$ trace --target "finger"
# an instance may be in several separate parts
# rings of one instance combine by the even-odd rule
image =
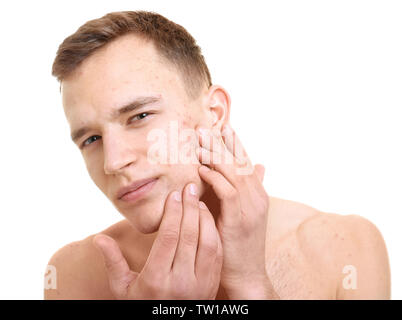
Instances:
[[[240,168],[236,168],[236,175],[252,175],[253,171],[253,166],[251,160],[248,155],[240,140],[238,136],[228,123],[223,127],[222,136],[225,143],[226,149],[233,155],[236,160],[236,162]]]
[[[210,298],[211,300],[215,300],[217,293],[219,289],[221,274],[223,262],[223,249],[221,239],[217,230],[215,230],[217,238],[218,244],[217,254],[215,258],[215,261],[214,266],[212,269],[210,282],[212,287],[214,288],[212,292],[212,294]]]
[[[222,173],[235,187],[241,189],[243,183],[242,179],[238,179],[238,176],[252,175],[253,171],[253,167],[250,160],[245,152],[238,152],[239,154],[236,158],[227,147],[223,141],[221,134],[218,130],[209,130],[202,127],[196,127],[200,136],[200,144],[201,150],[195,152],[200,155],[199,161]],[[210,137],[214,142],[207,146],[204,142],[210,140]],[[238,145],[242,145],[239,142]]]
[[[175,191],[169,194],[165,203],[164,212],[160,226],[146,263],[143,269],[148,269],[151,273],[154,272],[158,273],[162,272],[166,274],[170,272],[171,270],[180,234],[180,226],[182,218],[182,207],[181,192]]]
[[[227,149],[242,163],[246,163],[247,161],[248,156],[246,151],[241,142],[238,136],[231,126],[227,124],[223,127],[222,134],[223,140]]]
[[[201,164],[208,165],[212,168],[214,169],[218,169],[217,166],[222,160],[221,158],[221,154],[218,153],[207,149],[202,147],[197,147],[195,150]]]
[[[221,133],[217,128],[207,129],[203,127],[198,127],[197,131],[199,135],[199,140],[200,146],[211,152],[218,156],[213,159],[212,163],[215,164],[220,163],[233,164],[236,160],[233,155],[226,147],[222,137]]]
[[[261,164],[256,164],[254,167],[255,172],[260,182],[263,182],[264,178],[265,171],[265,167]]]
[[[226,155],[228,156],[222,155],[222,154],[212,150],[212,151],[200,146],[195,149],[198,157],[201,164],[206,165],[215,170],[219,171],[226,176],[229,180],[231,175],[235,174],[235,166],[227,166],[235,164],[234,157],[227,152]]]
[[[199,138],[199,143],[205,148],[211,151],[215,149],[215,152],[223,152],[224,147],[224,143],[222,139],[221,135],[218,129],[214,128],[208,128],[197,126],[197,131]]]
[[[179,274],[194,274],[195,259],[198,245],[199,231],[199,197],[195,183],[190,183],[185,186],[183,194],[183,215],[181,224],[179,241],[174,260],[172,269]]]
[[[202,146],[208,150],[217,152],[222,154],[227,157],[226,153],[230,154],[231,156],[235,158],[235,162],[243,165],[251,162],[244,147],[243,146],[238,136],[228,123],[226,124],[221,131],[216,128],[209,129],[202,127],[197,127],[197,131],[200,137],[199,141]]]
[[[98,249],[102,254],[107,272],[110,288],[113,294],[117,297],[124,297],[127,292],[127,288],[132,281],[138,276],[138,273],[132,272],[129,267],[126,260],[123,255],[118,245],[114,239],[106,235],[99,234],[101,235],[96,235],[93,239],[93,243]]]
[[[237,172],[238,168],[234,165],[229,165],[234,163],[234,157],[230,155],[231,162],[226,161],[224,162],[215,160],[220,159],[221,155],[215,152],[206,149],[202,147],[196,148],[196,153],[199,158],[200,163],[211,168],[216,171],[220,172],[235,188],[242,189],[243,185],[242,186],[242,181],[237,181],[241,177],[237,177]]]
[[[218,242],[216,228],[214,219],[212,215],[206,206],[204,202],[200,201],[200,232],[198,244],[198,248],[197,255],[195,263],[195,272],[197,279],[211,279],[211,273],[214,268],[216,256],[218,252]]]
[[[223,222],[229,226],[237,225],[241,218],[240,203],[238,192],[232,184],[219,172],[212,170],[205,166],[201,166],[199,169],[199,173],[202,180],[209,184],[214,191],[217,197],[221,202],[221,217]]]

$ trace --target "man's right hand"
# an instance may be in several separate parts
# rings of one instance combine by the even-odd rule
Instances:
[[[199,201],[199,194],[194,195],[190,193],[190,183],[184,188],[183,197],[177,191],[170,193],[165,203],[164,212],[159,230],[154,242],[147,260],[141,272],[137,273],[131,270],[118,245],[111,237],[102,234],[94,236],[93,243],[103,254],[111,291],[117,299],[215,299],[219,286],[223,257],[221,241],[212,215],[204,203]]]

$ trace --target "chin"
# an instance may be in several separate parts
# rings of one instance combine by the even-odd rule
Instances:
[[[144,234],[150,234],[158,231],[159,229],[162,216],[162,212],[160,213],[160,217],[161,218],[156,221],[155,222],[155,218],[153,215],[152,217],[148,215],[139,217],[141,216],[134,217],[134,219],[130,221],[133,226],[140,232]]]
[[[131,223],[138,231],[144,234],[151,234],[157,232],[159,229],[160,223],[156,224],[148,223],[150,224],[143,224],[145,223],[139,224],[135,223]]]
[[[155,199],[155,201],[151,202],[147,202],[142,205],[136,206],[130,209],[119,210],[122,215],[129,221],[131,225],[137,229],[140,232],[144,234],[149,234],[158,231],[162,218],[164,210],[164,203],[161,203]]]

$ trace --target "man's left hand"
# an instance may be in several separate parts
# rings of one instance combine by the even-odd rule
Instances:
[[[223,263],[221,277],[221,283],[230,299],[278,299],[266,271],[265,254],[265,247],[269,202],[269,198],[263,186],[264,166],[258,165],[252,166],[251,162],[234,131],[230,126],[226,125],[223,131],[198,128],[199,142],[200,146],[196,150],[200,163],[204,165],[199,168],[200,177],[211,186],[220,202],[220,213],[216,220],[216,225],[221,237],[223,249]]]

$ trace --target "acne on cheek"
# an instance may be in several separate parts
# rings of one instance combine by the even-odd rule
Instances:
[[[183,120],[182,123],[182,127],[188,127],[189,125],[189,121],[187,120]]]
[[[190,115],[186,114],[180,121],[179,126],[180,124],[180,129],[190,129],[195,130],[195,126],[194,117],[193,117]],[[191,140],[188,136],[185,142],[187,143]]]
[[[190,127],[193,120],[193,118],[188,114],[183,114],[177,113],[177,118],[180,119],[180,127],[183,128],[188,128]]]
[[[183,112],[185,113],[176,112],[176,118],[178,121],[179,137],[180,135],[182,130],[186,130],[190,129],[195,130],[194,117],[188,113]],[[179,138],[179,150],[190,143],[193,144],[197,142],[191,140],[193,139],[197,139],[194,137],[192,138],[188,136],[188,133],[184,134],[185,138],[186,139],[182,141],[183,137]],[[186,146],[186,155],[184,155],[186,158],[191,156],[191,152]],[[174,165],[173,164],[169,162],[167,163],[168,167],[172,167]]]
[[[180,128],[184,130],[192,130],[195,136],[195,137],[193,138],[198,140],[196,136],[197,136],[196,131],[195,133],[197,123],[198,123],[194,117],[189,116],[180,121]],[[187,138],[188,143],[190,139],[191,138]]]
[[[191,127],[192,124],[194,119],[190,112],[187,110],[177,110],[175,111],[176,115],[175,116],[177,120],[179,120],[180,127],[187,128]],[[191,106],[185,106],[185,108],[189,108]]]

